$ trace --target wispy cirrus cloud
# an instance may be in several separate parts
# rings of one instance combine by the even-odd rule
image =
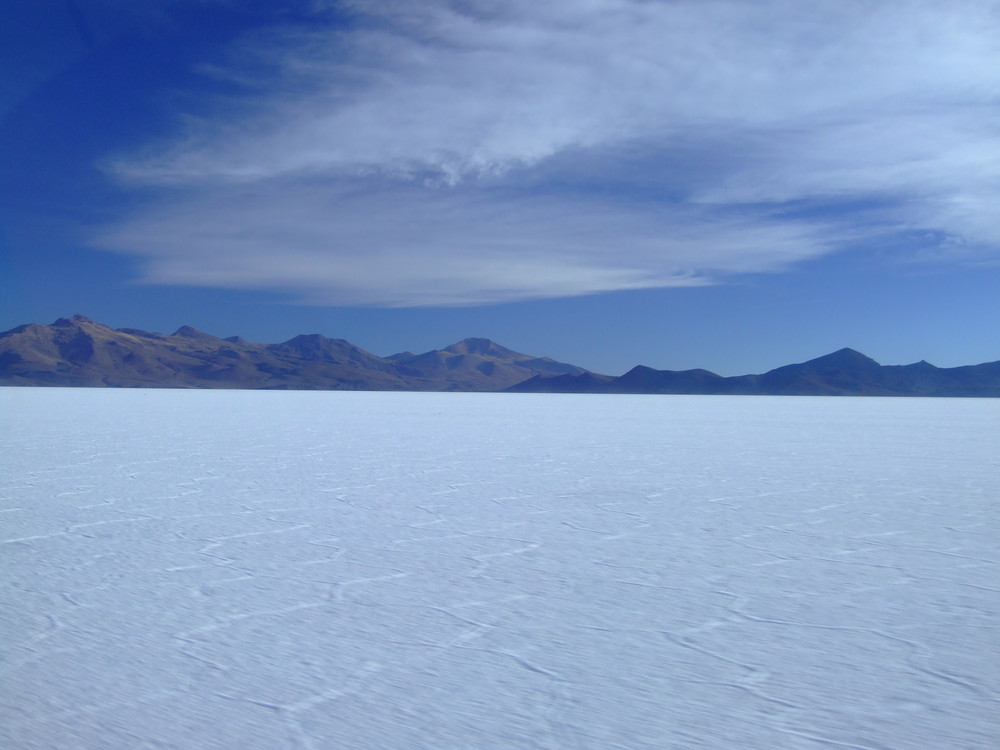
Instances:
[[[931,229],[970,257],[996,257],[1000,243],[997,131],[1000,10],[995,2],[972,0],[960,9],[918,0],[889,4],[858,0],[812,3],[711,1],[591,0],[572,4],[516,1],[504,3],[429,1],[328,3],[354,13],[351,24],[324,20],[260,29],[234,46],[204,73],[242,86],[237,99],[207,101],[173,138],[108,162],[108,169],[126,184],[157,188],[150,204],[101,233],[97,245],[143,258],[147,282],[276,289],[313,303],[399,305],[470,304],[712,282],[731,274],[777,271],[875,233]],[[868,202],[879,207],[860,217],[842,206]]]
[[[313,304],[369,304],[386,306],[461,305],[597,293],[604,291],[707,284],[717,274],[781,270],[791,263],[821,253],[827,245],[816,227],[775,217],[662,205],[650,209],[583,195],[528,195],[498,189],[431,189],[414,182],[390,185],[373,179],[361,190],[355,181],[332,184],[243,185],[167,201],[104,233],[101,244],[110,249],[144,256],[149,280],[168,284],[295,291],[300,300]]]

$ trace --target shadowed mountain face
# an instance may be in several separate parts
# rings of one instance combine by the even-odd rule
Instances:
[[[938,368],[924,361],[904,366],[884,366],[856,351],[847,348],[803,363],[784,366],[759,375],[723,377],[705,370],[669,371],[637,366],[621,377],[602,380],[582,375],[553,378],[537,376],[510,389],[515,392],[532,392],[669,394],[918,396],[955,396],[1000,397],[1000,362],[953,368]]]
[[[599,375],[576,366],[514,352],[487,339],[469,338],[445,348],[420,354],[406,352],[382,358],[345,341],[314,334],[297,336],[281,344],[254,344],[236,336],[222,339],[184,325],[170,336],[133,329],[113,329],[78,315],[46,325],[28,324],[0,334],[0,385],[353,390],[493,391],[556,393],[931,396],[971,396],[1000,397],[1000,362],[944,369],[922,361],[911,365],[883,366],[855,350],[845,349],[802,363],[784,366],[759,375],[723,377],[705,370],[667,371],[638,366],[619,377]]]
[[[341,339],[331,339],[318,334],[301,335],[279,344],[254,344],[235,336],[222,339],[185,325],[170,336],[133,329],[112,329],[81,316],[60,319],[49,326],[30,324],[0,334],[0,384],[80,386],[283,389],[479,391],[498,391],[539,374],[584,373],[581,368],[513,352],[485,339],[467,339],[444,350],[382,358]]]

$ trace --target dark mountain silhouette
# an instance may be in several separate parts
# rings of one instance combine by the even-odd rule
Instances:
[[[725,379],[720,376],[703,369],[697,369],[682,371],[662,371],[643,366],[637,366],[619,378],[615,379],[608,387],[609,392],[622,393],[653,393],[672,394],[699,393],[716,393]]]
[[[170,335],[127,328],[115,330],[80,315],[59,319],[50,326],[31,324],[0,334],[0,385],[216,388],[370,390],[499,391],[538,374],[583,373],[581,368],[514,352],[485,339],[468,339],[441,350],[418,355],[407,353],[383,359],[342,339],[333,339],[317,334],[301,335],[279,344],[254,344],[236,336],[222,339],[185,325]]]
[[[612,376],[602,375],[594,373],[588,371],[578,375],[567,374],[554,376],[538,375],[507,389],[508,392],[535,393],[610,393],[609,385],[617,379]]]
[[[239,337],[220,338],[185,325],[170,335],[127,328],[115,330],[78,315],[46,325],[28,324],[0,334],[0,385],[361,390],[491,391],[557,393],[930,396],[1000,397],[1000,362],[941,369],[925,361],[899,366],[885,366],[849,348],[798,364],[787,365],[762,374],[724,377],[702,369],[671,371],[638,366],[619,377],[596,374],[575,366],[515,352],[484,338],[469,338],[442,349],[418,354],[405,352],[382,358],[343,340],[315,334],[301,335],[279,344],[253,344]]]
[[[605,380],[588,375],[566,375],[556,378],[538,375],[507,390],[514,392],[606,393],[736,395],[842,395],[865,396],[943,396],[1000,397],[1000,362],[952,368],[939,368],[924,361],[904,366],[884,366],[857,351],[845,348],[833,353],[801,363],[780,367],[762,374],[726,377],[701,369],[681,371],[657,370],[639,365],[620,377]]]

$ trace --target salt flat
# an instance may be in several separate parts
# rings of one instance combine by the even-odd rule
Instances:
[[[0,389],[2,464],[0,502],[3,572],[0,744],[6,748],[259,748],[437,750],[666,748],[932,750],[995,748],[1000,737],[1000,582],[997,505],[1000,494],[1000,400],[525,395],[31,389]]]

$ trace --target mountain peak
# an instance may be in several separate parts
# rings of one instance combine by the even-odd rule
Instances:
[[[193,339],[215,339],[216,337],[206,333],[187,325],[183,325],[175,331],[172,335]]]
[[[345,340],[341,339],[332,339],[317,333],[298,335],[280,344],[268,346],[272,351],[290,353],[310,361],[323,361],[336,363],[365,361],[371,363],[382,360]]]
[[[94,321],[80,314],[75,314],[69,318],[59,318],[51,325],[62,328],[78,326],[81,324],[100,325]]]
[[[667,372],[665,371],[660,371],[645,365],[636,365],[627,372],[623,377],[630,376],[640,376],[658,372]]]
[[[349,348],[354,348],[354,345],[342,339],[332,339],[322,334],[316,333],[309,334],[300,334],[278,345],[295,349],[313,351]]]
[[[473,338],[466,338],[461,341],[446,347],[443,351],[455,354],[471,354],[506,357],[515,354],[511,351],[486,338],[471,337]]]
[[[803,364],[814,363],[822,363],[826,364],[835,363],[844,365],[849,364],[871,366],[880,366],[877,362],[866,355],[856,350],[845,347],[829,354],[811,360]]]
[[[848,347],[844,347],[826,356],[856,357],[867,358],[867,356],[857,350]]]

